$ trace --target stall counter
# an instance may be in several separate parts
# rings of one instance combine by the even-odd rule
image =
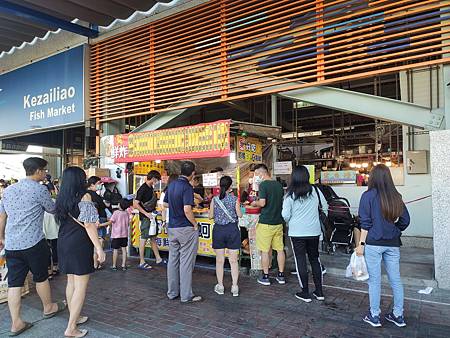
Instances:
[[[194,214],[199,226],[199,242],[198,255],[211,257],[215,257],[215,253],[212,247],[212,233],[214,221],[209,219],[208,209],[200,209],[198,210],[194,210]],[[167,228],[162,226],[162,219],[160,214],[157,215],[158,233],[156,239],[157,244],[160,250],[165,251],[169,251]],[[139,221],[139,214],[134,214],[131,223],[131,242],[133,247],[139,247],[140,236]],[[146,247],[150,248],[150,244],[148,241]]]
[[[214,220],[209,219],[209,210],[206,208],[202,209],[195,209],[194,212],[195,217],[199,225],[199,241],[198,256],[215,257],[215,253],[212,247],[212,234],[214,226]],[[256,228],[259,218],[259,214],[249,214],[245,213],[239,221],[239,226],[248,229],[248,235],[251,264],[251,270],[261,270],[261,253],[256,247]],[[156,240],[159,249],[163,251],[169,251],[167,228],[162,226],[162,219],[160,214],[157,215],[158,233]],[[139,247],[140,236],[139,221],[139,214],[134,214],[133,217],[131,227],[131,242],[133,247]],[[146,247],[150,248],[150,243],[147,242]]]

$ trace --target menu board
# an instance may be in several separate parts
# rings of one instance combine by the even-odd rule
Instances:
[[[241,161],[256,163],[262,163],[262,143],[256,138],[239,136],[237,139],[237,159]]]

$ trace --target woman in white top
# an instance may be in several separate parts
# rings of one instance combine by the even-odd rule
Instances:
[[[315,287],[313,294],[317,300],[324,300],[322,289],[322,271],[319,256],[318,246],[321,233],[321,226],[319,216],[319,206],[321,202],[324,211],[328,209],[328,205],[321,191],[309,183],[310,177],[307,167],[299,166],[292,171],[291,182],[283,203],[282,215],[288,226],[288,233],[291,240],[300,286],[302,290],[294,295],[299,299],[308,303],[312,301],[308,287],[308,275],[306,257],[307,253],[311,265]]]

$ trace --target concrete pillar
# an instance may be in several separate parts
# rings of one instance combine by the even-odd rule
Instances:
[[[278,113],[277,108],[277,96],[275,95],[271,95],[271,125],[273,126],[277,126],[277,119]],[[272,146],[272,172],[274,175],[274,170],[275,164],[274,164],[277,160],[277,147],[275,143]]]
[[[440,288],[450,289],[450,221],[450,184],[450,130],[444,130],[430,132],[430,150],[432,186],[432,198],[433,220],[435,277]]]
[[[119,134],[123,134],[125,131],[125,123],[124,119],[119,119],[121,120],[113,120],[102,124],[102,131],[101,136],[115,135]]]

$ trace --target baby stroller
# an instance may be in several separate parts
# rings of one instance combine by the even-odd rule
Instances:
[[[329,252],[335,252],[338,246],[344,246],[347,254],[352,252],[353,248],[353,231],[355,224],[355,217],[351,214],[349,201],[345,198],[338,196],[330,186],[322,185],[318,185],[318,187],[322,192],[328,203],[328,223],[324,232],[323,251]]]

